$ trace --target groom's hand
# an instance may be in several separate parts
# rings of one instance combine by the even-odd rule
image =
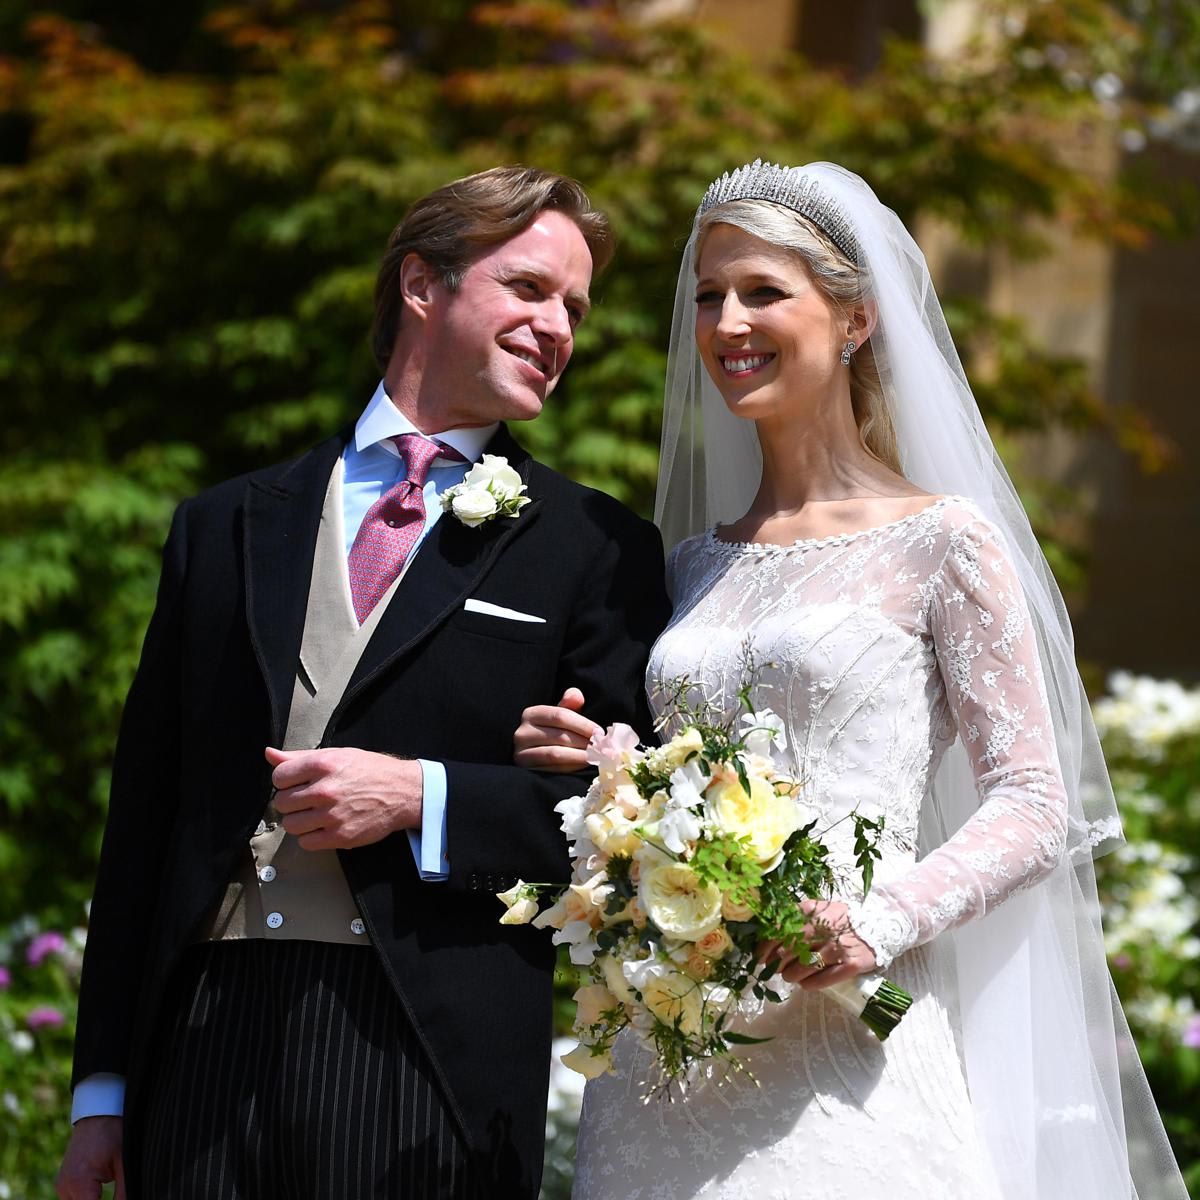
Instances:
[[[273,766],[274,806],[282,816],[283,827],[306,850],[348,848],[374,843],[399,830],[420,828],[423,790],[422,768],[418,762],[353,748],[329,748],[307,751],[288,751],[266,748],[266,759]]]
[[[75,1123],[55,1183],[56,1192],[60,1200],[99,1200],[104,1183],[115,1181],[115,1200],[126,1200],[122,1158],[123,1118],[115,1116],[85,1117]]]
[[[537,705],[523,710],[521,723],[514,733],[514,764],[528,768],[568,772],[584,769],[587,765],[587,746],[593,734],[602,728],[581,713],[586,699],[580,689],[572,687],[566,690],[557,705]]]

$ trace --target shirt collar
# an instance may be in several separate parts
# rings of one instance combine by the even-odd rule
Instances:
[[[422,433],[394,406],[381,380],[371,399],[356,424],[354,436],[355,449],[360,453],[373,445],[380,444],[390,453],[398,453],[390,439],[405,433]],[[462,428],[431,432],[424,435],[441,441],[454,448],[469,462],[477,462],[499,426],[497,422],[483,427]]]

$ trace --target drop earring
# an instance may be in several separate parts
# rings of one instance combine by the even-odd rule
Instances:
[[[850,365],[852,356],[857,347],[856,343],[852,340],[846,342],[841,355],[841,363],[846,366]]]

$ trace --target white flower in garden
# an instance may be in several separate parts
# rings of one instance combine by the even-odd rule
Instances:
[[[1200,689],[1188,690],[1176,681],[1135,676],[1127,672],[1115,672],[1109,679],[1110,696],[1097,701],[1093,708],[1093,714],[1102,737],[1127,739],[1135,755],[1156,763],[1162,759],[1165,745],[1180,738],[1200,733]]]
[[[18,1029],[10,1033],[9,1038],[10,1043],[15,1051],[22,1054],[31,1052],[35,1044],[33,1036],[28,1031]]]

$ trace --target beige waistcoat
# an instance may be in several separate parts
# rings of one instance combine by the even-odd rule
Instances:
[[[368,945],[365,928],[334,851],[305,851],[283,828],[270,802],[219,905],[201,930],[198,940],[227,940],[252,938],[304,940]],[[340,458],[332,473],[321,514],[297,674],[283,748],[291,750],[316,748],[380,617],[392,599],[403,572],[360,627],[353,612],[345,552],[342,488],[343,467]]]

